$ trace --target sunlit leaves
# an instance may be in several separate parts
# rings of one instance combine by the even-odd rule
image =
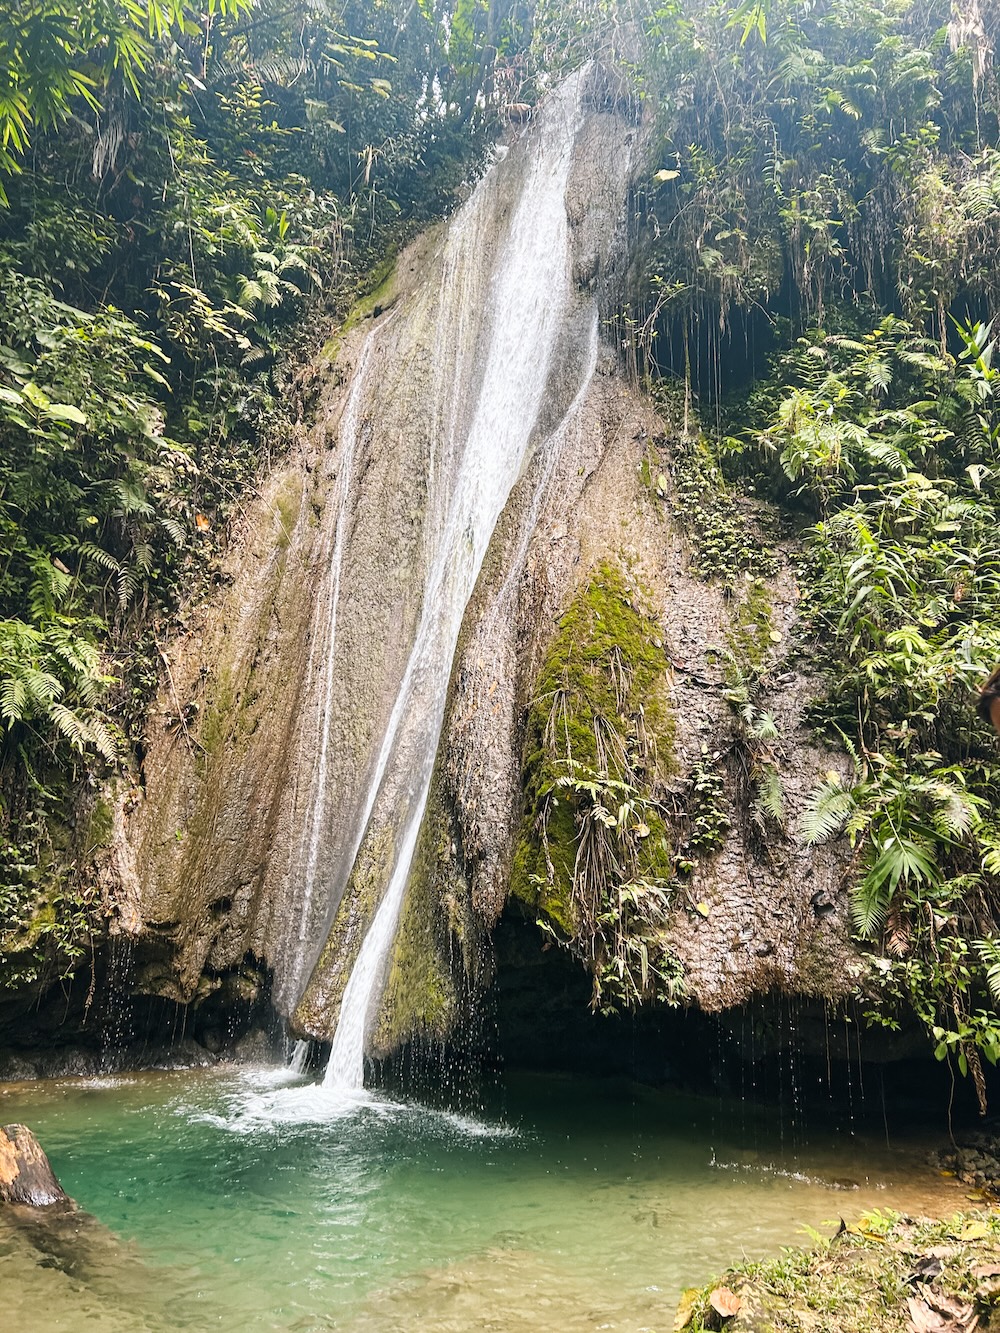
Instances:
[[[152,43],[164,37],[169,28],[181,33],[198,17],[182,0],[82,0],[81,4],[62,0],[24,0],[0,13],[0,173],[19,170],[19,159],[27,149],[33,131],[50,129],[66,119],[79,107],[99,108],[101,93],[113,74],[119,75],[136,99],[141,95],[141,82],[153,55]],[[236,15],[249,4],[249,0],[209,0],[208,14]]]
[[[101,609],[108,618],[125,612],[154,571],[155,548],[185,535],[168,511],[170,489],[189,464],[183,449],[162,437],[162,415],[148,394],[163,378],[149,362],[170,365],[164,353],[130,321],[111,311],[91,316],[53,298],[43,285],[7,271],[3,276],[0,327],[4,341],[0,348],[0,534],[5,554],[0,587],[0,737],[30,728],[57,754],[59,743],[113,760],[121,754],[120,736],[100,706],[110,678],[102,663],[100,645],[108,626],[94,611]]]
[[[762,43],[767,43],[767,19],[771,6],[770,0],[742,0],[728,21],[727,27],[742,27],[741,45],[745,45],[752,34],[756,34]]]
[[[54,731],[80,753],[92,748],[111,762],[122,754],[121,737],[114,725],[94,707],[110,679],[103,671],[93,635],[98,622],[55,613],[31,626],[19,620],[0,621],[0,733],[17,725],[32,725],[46,731]]]

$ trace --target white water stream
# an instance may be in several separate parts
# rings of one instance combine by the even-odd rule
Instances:
[[[434,407],[424,543],[426,572],[420,615],[412,647],[372,771],[347,864],[355,862],[383,787],[391,783],[396,837],[389,883],[364,939],[345,990],[324,1086],[348,1090],[363,1087],[365,1041],[397,928],[427,800],[445,709],[448,685],[461,626],[498,519],[529,459],[557,347],[574,305],[566,195],[582,115],[583,72],[569,79],[544,107],[531,138],[531,154],[520,194],[490,277],[485,310],[479,317],[486,334],[476,341],[462,277],[478,261],[496,198],[488,175],[450,224],[443,267],[438,332],[432,352],[439,393]],[[365,345],[342,422],[337,534],[332,553],[333,579],[330,618],[323,645],[330,675],[355,459],[376,329]],[[323,725],[308,832],[305,896],[307,910],[314,894],[326,803],[329,717],[333,679],[324,680]],[[478,346],[475,411],[459,412],[452,386],[463,380]],[[588,348],[574,402],[579,399],[594,368],[593,350]],[[596,306],[587,325],[596,344]],[[539,487],[551,469],[539,468]]]
[[[308,928],[317,885],[320,879],[318,869],[322,847],[327,834],[325,822],[329,784],[331,721],[334,704],[337,620],[355,466],[355,453],[361,422],[361,409],[374,340],[370,335],[364,343],[344,413],[340,435],[342,451],[337,480],[337,518],[329,571],[331,590],[329,601],[330,610],[323,635],[316,638],[311,649],[308,672],[313,675],[318,651],[323,654],[320,706],[320,742],[315,765],[307,825],[303,900],[299,918],[299,932],[296,953],[299,971],[307,948]],[[292,1068],[303,1045],[308,1052],[308,1043],[298,1042]],[[307,1055],[301,1055],[303,1066]]]

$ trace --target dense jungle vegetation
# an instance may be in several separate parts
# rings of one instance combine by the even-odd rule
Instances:
[[[457,200],[493,139],[510,131],[559,73],[595,56],[607,67],[609,96],[641,125],[647,157],[633,199],[631,272],[613,323],[628,371],[655,393],[682,399],[688,448],[704,487],[721,494],[749,486],[781,503],[802,530],[804,619],[830,679],[814,725],[852,758],[853,780],[833,776],[816,794],[804,836],[818,841],[846,831],[856,852],[854,927],[872,961],[864,998],[874,1021],[894,1024],[909,1005],[932,1032],[937,1053],[983,1084],[982,1061],[1000,1058],[1000,751],[974,710],[974,691],[1000,658],[1000,237],[1000,102],[993,48],[1000,12],[995,0],[397,0],[81,0],[14,0],[0,15],[0,801],[0,955],[8,988],[61,975],[100,930],[100,907],[86,871],[108,820],[96,793],[109,773],[135,774],[162,644],[185,598],[218,577],[218,555],[254,477],[287,446],[310,401],[305,366],[326,322],[377,280],[394,248]],[[732,689],[734,735],[761,737],[762,663]],[[715,578],[747,565],[739,549],[725,549],[704,567]]]

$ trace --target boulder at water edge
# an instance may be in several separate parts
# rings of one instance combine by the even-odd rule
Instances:
[[[44,1151],[35,1136],[26,1126],[14,1124],[0,1128],[0,1202],[40,1207],[60,1203],[66,1204],[71,1201],[55,1177]]]

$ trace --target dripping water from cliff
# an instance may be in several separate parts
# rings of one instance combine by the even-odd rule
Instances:
[[[347,532],[349,523],[356,447],[361,427],[361,409],[373,339],[369,337],[364,344],[345,412],[341,432],[342,451],[337,486],[337,518],[331,549],[328,554],[329,610],[311,647],[308,668],[310,676],[319,672],[321,681],[319,739],[312,779],[312,791],[306,826],[306,861],[304,879],[304,901],[299,916],[298,936],[295,951],[294,976],[297,984],[300,980],[308,950],[308,923],[318,881],[330,779],[331,720],[335,702],[335,676],[337,629]]]
[[[507,908],[494,933],[495,975],[481,1006],[480,1079],[485,1083],[494,1070],[502,1083],[523,1073],[587,1077],[599,1069],[602,1075],[716,1103],[713,1117],[719,1132],[754,1143],[753,1116],[764,1115],[785,1148],[797,1152],[819,1126],[833,1126],[848,1139],[856,1133],[903,1135],[918,1126],[943,1135],[950,1121],[962,1130],[981,1124],[971,1081],[954,1081],[947,1067],[933,1058],[920,1023],[901,1013],[899,1031],[868,1025],[860,998],[831,1000],[771,991],[719,1012],[653,1007],[611,1014],[591,1010],[592,977],[565,949],[547,947],[532,918],[516,904]],[[991,1098],[1000,1098],[1000,1085],[991,1073]],[[420,1052],[405,1053],[414,1062]]]

